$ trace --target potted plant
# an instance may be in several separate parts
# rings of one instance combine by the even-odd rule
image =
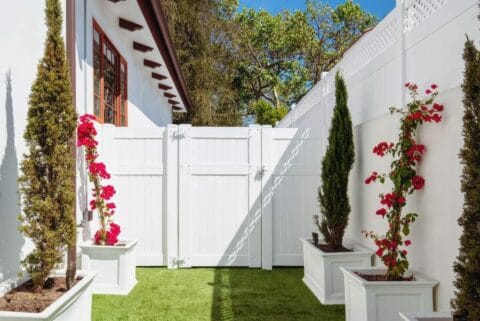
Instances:
[[[364,267],[371,266],[371,258],[374,252],[349,240],[344,240],[344,232],[347,225],[350,208],[347,190],[349,174],[354,162],[354,149],[352,123],[347,103],[348,99],[346,85],[342,76],[337,71],[336,78],[336,101],[328,141],[328,146],[322,162],[322,184],[319,190],[319,198],[321,217],[314,215],[314,221],[323,237],[323,239],[318,240],[318,234],[312,232],[313,240],[303,239],[304,273],[303,281],[320,301],[324,304],[344,304],[344,282],[339,266]]]
[[[342,268],[345,280],[346,321],[368,321],[401,320],[398,312],[433,312],[433,287],[438,283],[418,273],[409,270],[409,264],[407,258],[407,247],[411,245],[411,241],[406,239],[410,232],[410,226],[419,216],[415,213],[403,213],[407,196],[423,188],[426,180],[416,172],[416,165],[421,161],[426,149],[424,145],[416,142],[416,130],[425,123],[439,123],[442,119],[443,105],[436,103],[435,99],[438,94],[438,85],[432,84],[425,92],[427,98],[419,99],[418,85],[407,83],[406,85],[413,100],[403,109],[390,108],[391,113],[399,113],[401,122],[399,138],[396,143],[380,142],[372,151],[382,157],[388,154],[392,155],[391,171],[387,174],[379,174],[375,171],[366,179],[365,183],[370,184],[377,181],[383,183],[389,178],[393,186],[391,192],[379,195],[382,207],[376,211],[377,215],[388,221],[388,231],[383,237],[373,232],[364,231],[365,235],[373,239],[377,248],[376,254],[387,268],[376,268],[362,269]]]
[[[98,271],[98,275],[94,282],[93,292],[100,294],[110,294],[127,295],[137,283],[135,275],[136,261],[136,240],[125,240],[119,241],[120,226],[114,223],[112,219],[116,206],[112,199],[116,192],[112,185],[103,185],[101,181],[110,179],[110,175],[107,171],[105,164],[97,161],[99,155],[97,149],[98,143],[96,139],[97,132],[93,122],[97,117],[85,113],[80,119],[77,130],[78,141],[77,146],[85,148],[85,159],[89,180],[93,186],[93,198],[90,202],[90,209],[98,213],[100,229],[95,233],[93,240],[81,245],[82,253],[82,269]]]
[[[91,272],[77,271],[75,262],[76,254],[75,179],[74,140],[75,134],[76,114],[73,103],[68,67],[63,39],[61,34],[62,22],[62,13],[59,0],[46,0],[46,11],[47,36],[44,55],[39,64],[29,101],[27,124],[24,137],[28,149],[20,168],[22,173],[19,182],[22,204],[22,212],[19,217],[21,224],[20,231],[33,242],[34,248],[22,262],[24,278],[18,279],[9,291],[0,292],[0,320],[71,320],[86,321],[91,320],[91,286],[95,273]],[[68,251],[67,271],[54,271],[62,262],[66,248]]]

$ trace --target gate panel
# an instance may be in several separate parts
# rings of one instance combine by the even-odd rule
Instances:
[[[258,127],[244,128],[216,128],[180,126],[179,133],[179,238],[180,266],[260,266],[260,214],[259,197],[261,190],[261,182],[258,172],[260,168],[260,132]]]
[[[137,239],[137,265],[146,266],[154,266],[165,265],[165,242],[163,206],[164,162],[163,147],[165,128],[154,128],[150,129],[114,127],[109,125],[102,125],[103,134],[101,154],[112,176],[110,183],[114,186],[117,192],[113,200],[117,206],[114,220],[122,226],[121,239]]]
[[[263,159],[266,170],[263,185],[263,199],[262,244],[263,248],[262,259],[262,268],[269,269],[273,266],[303,266],[303,258],[300,238],[309,237],[312,230],[312,217],[319,212],[317,204],[317,190],[320,184],[320,169],[322,150],[322,140],[318,137],[313,137],[308,129],[280,128],[263,128]]]

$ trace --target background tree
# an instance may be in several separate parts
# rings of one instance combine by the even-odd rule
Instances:
[[[47,34],[44,55],[38,66],[37,76],[32,86],[32,91],[30,96],[26,130],[24,136],[28,150],[21,164],[20,190],[22,197],[23,212],[19,218],[22,224],[20,228],[24,235],[33,241],[36,248],[21,262],[33,281],[35,292],[40,292],[49,274],[62,259],[65,248],[75,246],[76,236],[75,205],[75,194],[74,181],[75,177],[74,148],[73,140],[76,124],[76,113],[73,106],[69,72],[61,30],[62,26],[62,10],[58,0],[46,0],[46,16]],[[74,275],[69,275],[71,281]]]
[[[329,133],[327,149],[322,164],[322,171],[321,176],[322,184],[319,190],[319,197],[321,217],[315,215],[315,221],[326,242],[332,250],[339,251],[343,249],[342,242],[345,229],[348,223],[348,217],[351,209],[347,190],[348,188],[348,178],[354,162],[354,148],[352,124],[349,109],[347,105],[348,97],[346,85],[342,76],[337,71],[335,84],[336,88],[336,103]]]
[[[277,110],[286,109],[304,95],[307,89],[308,71],[302,60],[302,45],[313,37],[304,13],[300,11],[283,11],[275,15],[271,14],[264,10],[244,9],[233,18],[236,32],[234,36],[234,40],[237,59],[235,63],[235,83],[242,101],[243,106],[246,106],[247,112],[262,119],[262,115],[256,115],[256,111],[265,111],[268,102],[270,109],[269,115],[282,114]]]
[[[464,145],[460,153],[461,162],[464,166],[462,178],[462,190],[464,197],[463,213],[457,222],[464,229],[460,240],[460,253],[454,266],[456,274],[456,279],[454,283],[457,289],[452,304],[454,311],[454,321],[469,321],[480,320],[480,235],[479,231],[480,219],[480,100],[480,53],[476,48],[473,41],[467,39],[464,50],[465,72],[463,87],[464,97],[464,108],[463,127]]]
[[[320,80],[322,72],[330,70],[342,57],[344,53],[354,42],[360,38],[365,31],[375,26],[378,21],[372,14],[363,10],[360,5],[349,0],[333,9],[329,4],[316,0],[308,0],[305,12],[310,26],[313,28],[313,40],[304,44],[304,56],[307,67],[310,73],[310,79],[314,84]]]
[[[194,108],[187,114],[175,114],[176,122],[188,122],[198,126],[236,126],[241,124],[242,116],[238,107],[238,91],[234,88],[232,66],[234,58],[231,48],[230,30],[231,26],[229,22],[237,7],[237,0],[166,0],[163,1],[172,37],[177,50],[178,57],[188,86]]]
[[[362,10],[359,5],[350,0],[334,8],[317,0],[308,0],[306,10],[284,11],[277,14],[272,14],[264,10],[244,9],[238,12],[238,0],[164,0],[168,21],[187,83],[192,97],[194,108],[187,115],[175,113],[177,122],[190,122],[195,125],[224,126],[234,126],[250,122],[251,116],[260,124],[273,124],[281,118],[291,105],[298,102],[303,96],[320,78],[322,72],[330,70],[341,58],[346,49],[361,36],[365,29],[374,26],[377,22],[374,16]]]

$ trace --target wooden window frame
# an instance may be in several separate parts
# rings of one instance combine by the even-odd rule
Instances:
[[[128,126],[128,66],[127,62],[94,18],[93,20],[92,38],[93,78],[93,112],[100,123],[105,123],[105,86],[104,75],[105,61],[104,48],[106,44],[109,50],[111,50],[118,59],[115,68],[115,73],[116,77],[115,81],[116,85],[114,104],[115,116],[113,125],[120,127],[124,127]],[[99,71],[99,93],[95,93],[95,62],[96,56],[100,56]],[[99,48],[97,53],[95,45],[95,31],[99,36]],[[99,102],[99,115],[95,113],[95,102],[97,98]],[[122,97],[121,86],[124,85],[124,91],[125,97]],[[124,68],[124,76],[122,79],[122,65]],[[124,103],[124,109],[122,113],[122,103]],[[122,115],[124,118],[124,123],[122,123]]]

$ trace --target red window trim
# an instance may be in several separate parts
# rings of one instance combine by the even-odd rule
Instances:
[[[99,91],[98,96],[95,92],[95,69],[94,71],[93,105],[94,113],[97,116],[97,120],[101,123],[105,123],[104,114],[105,116],[105,90],[104,73],[105,57],[103,52],[104,45],[107,44],[109,49],[113,51],[118,58],[118,63],[116,67],[116,89],[114,103],[115,113],[114,126],[128,126],[128,65],[126,60],[122,56],[95,19],[93,19],[93,27],[92,34],[96,32],[100,35],[99,44],[100,68]],[[124,113],[121,112],[121,108],[122,100],[121,91],[122,81],[123,83],[125,95],[124,100]],[[93,64],[93,68],[95,68],[95,39],[92,37]],[[95,98],[98,98],[99,102],[99,115],[95,113]],[[123,79],[121,70],[122,64],[125,69],[125,75]],[[121,123],[121,117],[124,116],[124,124]]]

